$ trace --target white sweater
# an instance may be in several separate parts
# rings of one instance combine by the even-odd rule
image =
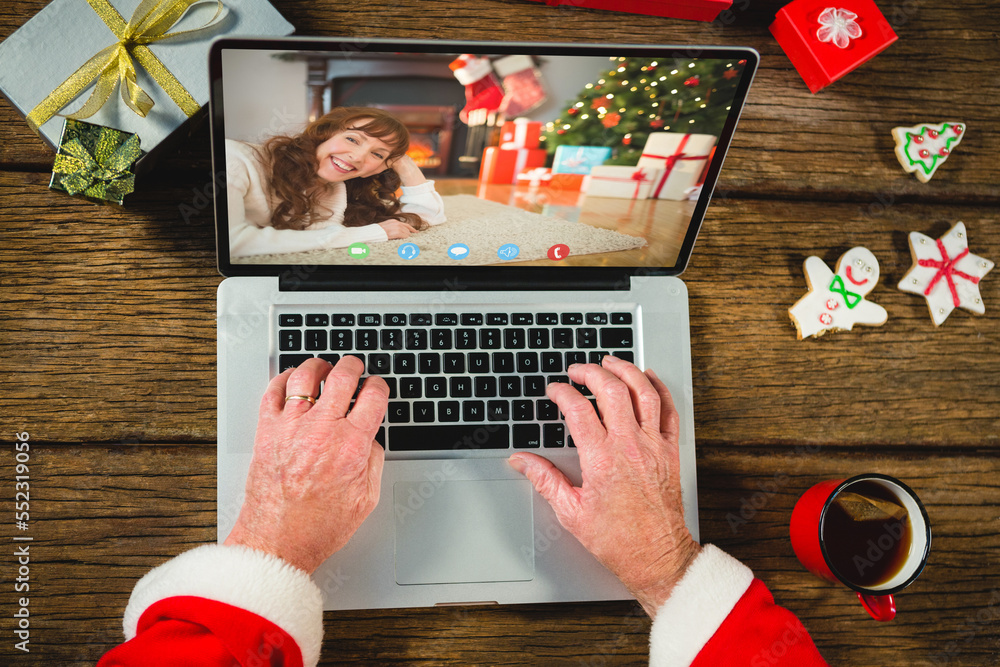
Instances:
[[[227,160],[227,195],[229,219],[229,244],[232,258],[263,254],[297,252],[317,249],[346,247],[357,242],[381,242],[389,240],[381,225],[375,224],[359,227],[344,227],[343,222],[346,207],[346,188],[343,183],[335,183],[329,195],[319,203],[332,212],[326,219],[315,221],[302,230],[281,230],[271,227],[272,203],[267,194],[268,178],[253,146],[246,143],[227,139],[225,143]],[[416,214],[432,226],[445,221],[443,201],[435,190],[433,180],[416,186],[402,187],[402,211]]]

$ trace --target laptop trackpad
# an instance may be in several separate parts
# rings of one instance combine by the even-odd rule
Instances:
[[[402,585],[516,581],[530,581],[534,575],[532,489],[528,480],[498,480],[448,481],[435,484],[426,480],[410,482],[396,482],[393,486],[395,525],[395,560],[396,582]]]

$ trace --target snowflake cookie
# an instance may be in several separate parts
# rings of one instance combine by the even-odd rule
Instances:
[[[931,178],[937,169],[948,157],[961,140],[966,130],[966,124],[958,122],[946,122],[935,124],[922,124],[910,127],[896,127],[891,131],[896,143],[895,153],[901,165],[907,172],[914,173],[920,182],[927,183]]]
[[[935,326],[942,324],[955,308],[963,308],[977,314],[984,314],[985,310],[979,288],[979,282],[994,266],[994,262],[969,253],[967,234],[964,223],[959,222],[940,239],[933,239],[918,232],[910,232],[909,241],[913,265],[898,285],[899,290],[925,296]]]
[[[887,311],[880,306],[863,298],[875,287],[879,277],[879,265],[874,255],[867,248],[857,247],[840,256],[835,274],[820,257],[812,256],[805,260],[804,271],[810,291],[789,309],[789,314],[797,329],[799,340],[812,336],[820,336],[831,331],[851,330],[855,324],[877,326],[887,322]]]

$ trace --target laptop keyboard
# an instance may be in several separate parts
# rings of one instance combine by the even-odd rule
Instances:
[[[278,315],[277,330],[279,373],[316,355],[335,364],[342,355],[353,355],[365,362],[366,374],[383,376],[390,388],[389,407],[376,439],[389,451],[404,452],[462,449],[517,449],[573,447],[557,407],[544,394],[548,382],[570,382],[565,371],[573,363],[598,363],[607,353],[634,362],[635,337],[632,313],[583,310],[560,312],[476,312],[428,313],[323,311],[312,309],[298,313],[284,312]],[[573,384],[594,402],[586,387]]]

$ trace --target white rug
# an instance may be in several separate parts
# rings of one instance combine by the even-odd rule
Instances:
[[[497,256],[498,247],[508,243],[515,243],[521,250],[514,261],[546,259],[549,248],[557,244],[567,244],[572,255],[600,253],[631,249],[646,245],[645,239],[525,211],[519,208],[481,199],[472,195],[443,196],[447,221],[404,239],[369,244],[370,252],[362,262],[368,265],[447,265],[460,262],[449,258],[446,250],[455,243],[465,243],[470,249],[468,256],[460,261],[462,265],[481,265],[503,263]],[[261,264],[338,264],[353,263],[342,248],[303,252],[261,255],[238,259],[238,263]],[[417,243],[421,251],[415,259],[405,260],[398,255],[399,246],[407,242]]]

